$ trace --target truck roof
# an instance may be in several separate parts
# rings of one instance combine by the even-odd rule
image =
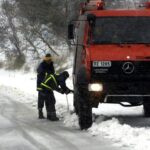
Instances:
[[[104,16],[104,17],[108,16],[106,17],[113,16],[119,16],[117,17],[122,16],[146,16],[150,17],[150,9],[144,9],[140,10],[100,10],[88,11],[85,13],[90,14],[88,13],[93,14],[98,17],[99,15],[99,17]]]
[[[138,2],[133,1],[111,0],[89,0],[89,2],[87,3],[82,3],[81,8],[81,14],[87,14],[91,13],[95,15],[96,16],[150,16],[150,2],[147,0],[142,0]]]

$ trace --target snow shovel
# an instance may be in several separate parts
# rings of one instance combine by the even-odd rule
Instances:
[[[67,112],[71,113],[70,112],[69,103],[68,98],[66,93],[66,95],[67,107]]]
[[[67,111],[71,116],[74,112],[75,111],[71,111],[69,107],[69,103],[67,93],[66,95],[67,107]]]

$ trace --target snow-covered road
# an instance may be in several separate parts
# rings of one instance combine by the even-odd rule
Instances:
[[[104,139],[101,135],[101,138],[93,137],[85,131],[80,131],[79,129],[75,129],[67,127],[66,128],[62,122],[63,121],[55,122],[51,122],[45,119],[46,120],[39,120],[38,121],[36,112],[25,104],[16,101],[6,93],[5,94],[0,92],[0,136],[0,150],[100,150],[98,149],[105,150],[124,150],[120,148],[112,146],[112,142],[109,142],[111,141]]]
[[[17,149],[20,150],[24,148],[29,149],[37,149],[37,147],[41,148],[41,147],[54,149],[57,144],[58,150],[59,148],[70,149],[69,145],[73,145],[72,147],[75,149],[81,149],[82,145],[83,149],[100,149],[100,145],[102,150],[112,146],[114,150],[118,148],[121,150],[125,148],[128,150],[149,150],[150,132],[150,118],[143,118],[143,107],[141,106],[137,107],[125,108],[119,105],[105,104],[100,104],[98,109],[93,109],[93,113],[96,115],[96,119],[92,126],[89,130],[85,131],[79,131],[78,119],[75,114],[70,115],[67,111],[66,95],[62,95],[55,92],[56,100],[56,105],[57,113],[61,120],[59,123],[53,123],[46,120],[37,120],[37,108],[36,75],[35,73],[14,72],[2,70],[0,70],[0,136],[0,150],[15,150]],[[69,93],[68,97],[69,105],[69,109],[72,110],[73,108],[73,95]],[[67,81],[67,85],[72,89],[72,77]],[[71,73],[71,69],[69,72]],[[15,147],[14,149],[11,147]]]

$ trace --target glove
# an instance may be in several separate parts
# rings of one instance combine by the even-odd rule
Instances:
[[[69,94],[70,93],[70,89],[67,89],[65,92],[65,94]]]
[[[66,93],[62,90],[64,89],[58,88],[57,91],[62,94]]]
[[[74,91],[73,90],[67,89],[65,92],[65,94],[74,93]]]
[[[62,94],[64,94],[64,91],[62,90],[59,92]]]
[[[74,91],[72,90],[69,91],[72,93],[74,93]]]

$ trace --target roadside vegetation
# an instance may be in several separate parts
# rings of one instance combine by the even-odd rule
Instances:
[[[26,62],[29,56],[35,60],[39,60],[45,53],[50,52],[55,58],[64,59],[65,56],[69,55],[72,50],[67,40],[67,25],[71,20],[76,18],[78,14],[79,4],[79,0],[73,1],[75,0],[66,0],[62,1],[58,0],[28,0],[24,1],[20,0],[3,0],[1,4],[0,19],[0,54],[5,56],[6,60],[5,64],[1,61],[0,67],[4,66],[8,69],[20,69]]]

